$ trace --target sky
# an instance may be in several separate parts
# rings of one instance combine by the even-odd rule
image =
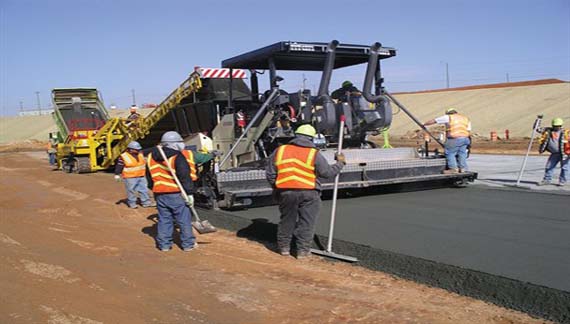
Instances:
[[[570,0],[468,0],[312,1],[308,0],[268,1],[239,0],[215,1],[165,0],[161,1],[133,0],[0,0],[0,115],[16,115],[20,109],[36,109],[39,101],[43,109],[51,107],[50,93],[53,88],[74,87],[94,87],[99,88],[106,106],[129,107],[132,103],[132,89],[138,104],[159,103],[198,66],[219,67],[224,59],[284,40],[327,42],[335,39],[345,43],[369,45],[378,42],[397,49],[397,56],[382,61],[386,90],[394,92],[446,88],[446,65],[449,72],[450,87],[480,84],[552,78],[570,81]],[[331,91],[349,78],[360,88],[364,79],[365,65],[334,71],[331,83]],[[302,87],[302,72],[278,73],[286,79],[281,85],[284,90],[295,91]],[[320,73],[304,73],[307,89],[318,89]],[[267,89],[267,82],[262,82],[261,89]]]

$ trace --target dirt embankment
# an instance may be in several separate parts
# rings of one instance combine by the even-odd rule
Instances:
[[[313,323],[463,323],[467,322],[496,323],[536,323],[545,322],[514,311],[384,274],[341,263],[332,263],[316,258],[305,261],[280,256],[271,251],[271,244],[261,244],[225,231],[198,237],[199,247],[190,253],[183,253],[176,247],[166,254],[155,250],[153,237],[156,232],[156,211],[151,209],[130,210],[121,201],[124,197],[124,186],[113,181],[111,175],[103,173],[79,175],[52,171],[41,154],[17,153],[0,155],[0,203],[2,207],[0,235],[0,323],[50,322],[57,323]]]

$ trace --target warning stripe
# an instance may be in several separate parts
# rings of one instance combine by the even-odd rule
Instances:
[[[202,78],[229,78],[230,76],[230,69],[226,68],[199,68],[199,72],[200,72]],[[238,78],[242,79],[247,77],[246,76],[246,72],[244,70],[240,69],[236,69],[232,70],[232,77],[237,79]]]

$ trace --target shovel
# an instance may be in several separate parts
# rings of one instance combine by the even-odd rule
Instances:
[[[192,226],[196,229],[199,234],[206,234],[215,232],[218,230],[207,220],[200,220],[199,216],[192,203],[192,205],[189,206],[196,221],[192,222]],[[190,200],[186,192],[182,186],[175,172],[170,165],[166,156],[162,148],[159,144],[157,147],[168,168],[176,183],[181,192],[183,199],[187,202]]]

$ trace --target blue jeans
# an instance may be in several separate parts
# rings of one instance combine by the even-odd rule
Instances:
[[[549,156],[546,165],[545,170],[545,174],[543,180],[551,182],[554,170],[559,162],[561,163],[561,169],[559,179],[559,183],[566,183],[566,174],[568,171],[568,166],[570,157],[563,158],[562,154],[558,153],[554,153]]]
[[[129,207],[135,207],[137,200],[137,193],[139,193],[142,205],[147,206],[151,204],[151,201],[148,193],[147,182],[146,177],[137,177],[135,178],[127,178],[123,179],[125,184],[125,186],[127,193],[127,203]]]
[[[469,138],[465,137],[459,138],[448,138],[445,144],[445,154],[447,162],[448,169],[455,169],[459,168],[463,170],[467,170],[467,165],[466,161],[467,157],[467,147],[470,143]]]
[[[194,246],[195,242],[195,237],[192,231],[191,217],[191,213],[189,208],[186,204],[180,193],[172,193],[170,194],[158,194],[154,197],[157,203],[158,213],[158,229],[156,239],[157,247],[160,249],[169,249],[172,245],[172,239],[174,228],[174,221],[177,223],[180,229],[181,247],[183,249]]]
[[[55,166],[56,160],[56,153],[48,153],[49,160],[49,164],[53,166],[54,164]]]

